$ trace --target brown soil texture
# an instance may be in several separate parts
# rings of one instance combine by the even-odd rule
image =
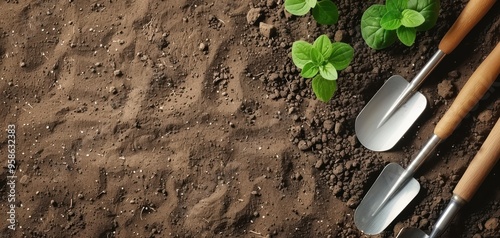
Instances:
[[[361,38],[360,21],[363,10],[380,1],[336,0],[340,13],[339,23],[331,26],[318,26],[310,15],[295,18],[284,11],[283,0],[219,1],[184,0],[104,0],[100,1],[60,0],[29,1],[3,0],[0,4],[0,112],[2,133],[0,143],[0,237],[365,237],[353,223],[354,210],[384,166],[392,161],[406,166],[432,134],[434,127],[472,73],[499,41],[500,31],[499,2],[478,24],[453,53],[448,55],[419,89],[429,100],[426,110],[399,143],[389,152],[373,152],[363,147],[356,138],[354,122],[359,112],[386,80],[395,73],[410,80],[434,53],[440,41],[468,1],[442,0],[438,24],[429,31],[419,33],[414,47],[406,47],[399,43],[380,52],[370,49]],[[415,175],[422,187],[420,193],[401,214],[379,237],[394,237],[401,227],[410,226],[430,230],[452,195],[452,190],[500,115],[499,79],[462,123],[454,134],[440,145],[434,155]],[[303,79],[291,60],[291,44],[298,39],[312,41],[321,33],[354,46],[356,56],[350,66],[339,74],[339,90],[329,104],[318,101],[312,92],[310,80]],[[497,163],[472,200],[458,215],[444,237],[500,237],[500,167]],[[7,133],[10,124],[16,127],[15,232],[8,228],[10,184],[8,164]],[[275,26],[270,28],[258,28],[261,22]]]

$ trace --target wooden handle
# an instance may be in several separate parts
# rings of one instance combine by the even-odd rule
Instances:
[[[435,135],[442,139],[449,137],[461,121],[482,97],[496,79],[500,72],[500,45],[498,42],[497,45],[485,60],[481,64],[471,76],[459,93],[453,103],[436,126],[434,132]]]
[[[445,35],[441,41],[438,48],[446,54],[450,54],[470,31],[482,18],[495,3],[495,0],[470,0],[452,26]]]
[[[500,119],[498,119],[495,125],[489,135],[486,139],[467,169],[452,193],[457,195],[468,202],[474,195],[477,190],[484,180],[496,163],[500,157]]]

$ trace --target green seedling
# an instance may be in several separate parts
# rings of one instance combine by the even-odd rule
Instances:
[[[362,36],[365,41],[371,48],[378,49],[382,49],[392,45],[398,38],[405,46],[412,46],[415,41],[417,32],[427,30],[433,27],[436,23],[438,17],[440,6],[439,0],[387,0],[385,5],[376,4],[369,7],[364,13],[361,20],[361,26]]]
[[[353,58],[354,50],[350,45],[340,42],[336,42],[332,43],[327,35],[321,35],[311,44],[305,41],[295,41],[292,46],[292,59],[295,65],[301,69],[301,76],[305,78],[313,78],[312,83],[313,92],[314,92],[317,98],[324,102],[330,101],[337,89],[338,70],[343,70],[349,65]]]
[[[338,21],[339,15],[337,6],[330,0],[285,0],[285,9],[293,15],[302,16],[308,13],[312,10],[312,14],[315,20],[319,23],[325,25],[330,25],[334,24]]]

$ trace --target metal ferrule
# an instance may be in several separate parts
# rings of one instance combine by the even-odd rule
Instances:
[[[441,236],[453,219],[458,212],[467,202],[467,201],[456,195],[453,195],[452,199],[451,200],[446,208],[443,212],[436,224],[432,232],[429,237],[430,238],[436,238]]]

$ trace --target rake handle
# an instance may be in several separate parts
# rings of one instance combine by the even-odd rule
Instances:
[[[482,18],[495,3],[495,0],[470,0],[452,26],[445,35],[441,41],[438,48],[446,54],[450,54],[470,31]]]
[[[450,107],[436,126],[434,132],[435,135],[442,139],[449,137],[458,125],[467,114],[478,102],[496,79],[500,72],[500,44],[497,43],[496,47],[493,50],[475,71],[463,87]]]
[[[463,175],[453,192],[456,195],[469,202],[486,177],[494,166],[500,157],[500,119],[498,119],[495,125],[472,161]]]

